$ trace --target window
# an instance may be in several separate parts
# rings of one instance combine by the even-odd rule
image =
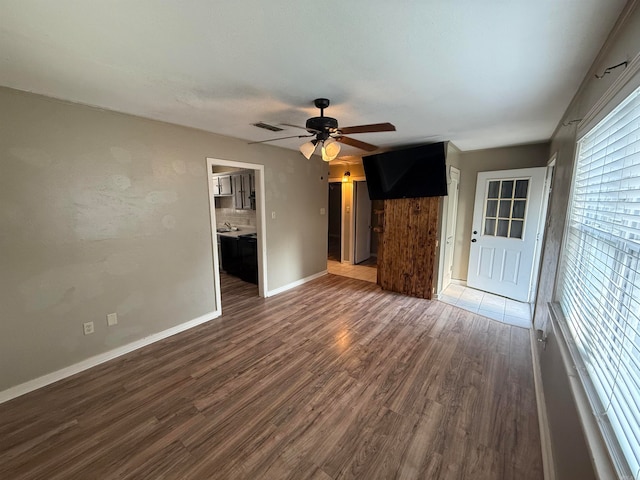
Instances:
[[[558,298],[577,354],[582,362],[586,389],[606,441],[622,477],[640,479],[640,87],[579,141],[558,289]]]
[[[529,179],[509,179],[507,180],[500,180],[490,181],[487,188],[483,235],[513,238],[521,239],[523,235],[523,230],[528,192]]]

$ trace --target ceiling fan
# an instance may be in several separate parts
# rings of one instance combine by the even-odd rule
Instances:
[[[304,127],[284,123],[283,125],[307,130],[308,135],[301,135],[284,137],[254,142],[249,143],[262,143],[291,138],[299,138],[316,137],[300,146],[301,153],[309,160],[319,145],[323,161],[330,161],[336,158],[340,151],[340,143],[348,145],[367,151],[377,150],[377,146],[348,137],[344,134],[357,134],[361,133],[395,131],[395,126],[390,123],[383,123],[346,127],[342,128],[338,126],[338,122],[335,118],[324,116],[324,109],[329,106],[331,100],[324,98],[314,99],[314,106],[320,110],[320,116],[309,118]]]

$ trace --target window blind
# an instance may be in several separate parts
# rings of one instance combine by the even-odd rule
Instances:
[[[622,478],[640,479],[640,88],[638,88],[579,141],[558,288],[558,296],[576,352],[581,361],[581,375],[606,442]]]

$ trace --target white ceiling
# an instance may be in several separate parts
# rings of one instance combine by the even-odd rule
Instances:
[[[307,118],[318,114],[311,101],[317,97],[329,97],[333,103],[324,114],[338,118],[340,126],[385,122],[396,124],[397,132],[359,134],[352,137],[386,148],[449,139],[463,151],[548,140],[622,9],[625,0],[395,0],[310,1],[306,0],[132,0],[2,0],[0,7],[0,85],[197,128],[252,141],[306,133],[289,127],[277,134],[251,126],[255,122],[304,124]],[[305,140],[296,139],[273,142],[277,146],[295,149]],[[360,150],[342,147],[345,154],[364,153]]]

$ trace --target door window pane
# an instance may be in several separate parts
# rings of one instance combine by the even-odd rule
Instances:
[[[490,183],[489,181],[488,193],[487,198],[498,198],[499,194],[500,182],[498,181],[491,181]]]
[[[516,183],[515,189],[514,198],[527,198],[528,190],[529,180],[524,179],[522,180],[517,180]]]
[[[485,213],[483,218],[484,224],[483,234],[488,235],[519,239],[523,238],[524,223],[529,183],[529,179],[519,179],[492,180],[488,183]]]
[[[509,224],[509,220],[504,220],[500,219],[502,220],[498,220],[497,236],[502,237],[506,237],[508,236]]]
[[[498,200],[487,200],[486,218],[487,217],[496,217],[497,215]]]
[[[509,237],[512,238],[522,238],[523,225],[523,221],[517,220],[512,220],[511,225],[511,227]]]
[[[508,218],[510,217],[511,205],[511,201],[509,200],[501,200],[500,202],[499,213],[499,217],[504,218]]]
[[[519,219],[523,219],[525,211],[526,201],[522,200],[515,200],[513,203],[512,215],[510,216],[513,218]]]
[[[509,180],[507,181],[502,181],[500,198],[513,198],[513,192],[514,182],[513,180]]]
[[[485,225],[484,234],[486,235],[495,236],[496,219],[488,219],[485,221]]]

